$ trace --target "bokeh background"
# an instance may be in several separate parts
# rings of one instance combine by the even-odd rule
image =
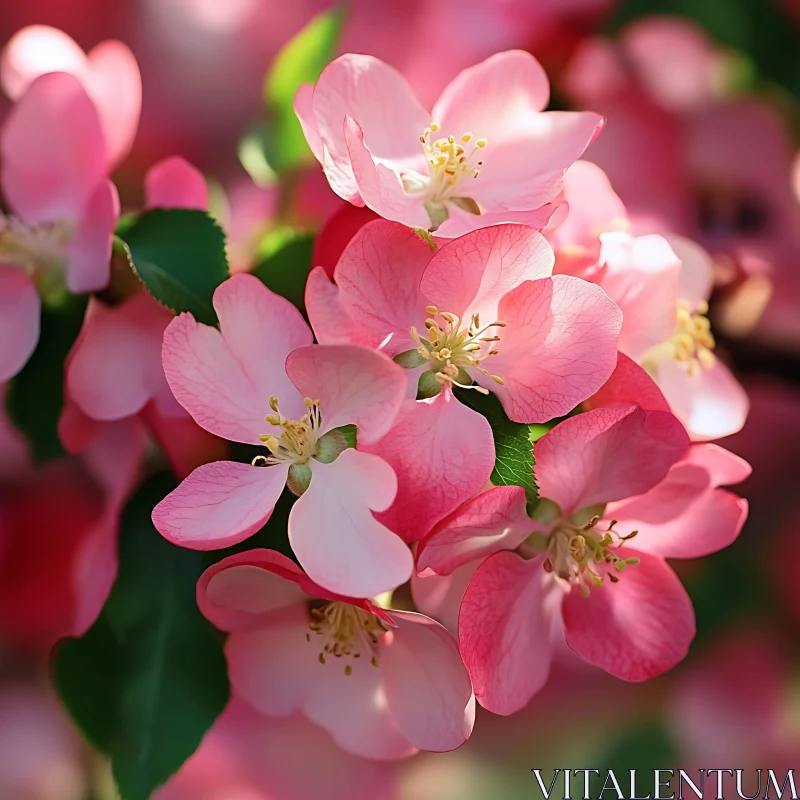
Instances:
[[[800,2],[772,0],[352,0],[344,5],[338,51],[371,53],[401,69],[427,104],[459,70],[501,49],[523,48],[537,55],[551,76],[554,108],[587,108],[608,115],[607,128],[585,156],[603,166],[641,231],[675,231],[699,240],[714,256],[717,280],[710,312],[722,355],[733,366],[752,399],[746,428],[721,443],[752,463],[755,472],[738,490],[750,500],[750,517],[737,544],[701,561],[676,565],[695,604],[699,632],[687,660],[670,674],[643,685],[625,685],[563,652],[547,688],[522,712],[507,719],[480,712],[472,740],[451,755],[423,755],[399,765],[368,762],[340,753],[324,733],[298,718],[281,724],[255,718],[245,709],[232,705],[186,767],[157,796],[158,800],[245,800],[326,797],[419,800],[539,797],[531,768],[633,768],[760,767],[800,768],[800,203]],[[63,29],[87,50],[106,38],[119,38],[132,48],[141,66],[144,88],[142,123],[133,152],[114,177],[126,206],[138,207],[144,171],[160,158],[179,153],[204,171],[212,189],[212,210],[229,233],[232,263],[244,269],[275,226],[317,230],[340,206],[315,164],[293,170],[290,192],[278,189],[269,166],[275,124],[264,101],[263,82],[279,50],[317,14],[333,7],[323,0],[7,0],[0,9],[0,45],[26,24],[47,24]],[[27,609],[38,597],[15,595],[16,608],[0,612],[0,798],[4,800],[109,800],[115,796],[106,765],[85,746],[47,687],[48,656],[19,633]],[[43,512],[58,501],[34,492],[29,502],[43,513],[29,527],[61,524]],[[0,473],[20,439],[2,419]],[[15,578],[0,566],[0,603]],[[34,413],[54,416],[44,395]],[[45,548],[39,556],[57,559],[57,551]]]

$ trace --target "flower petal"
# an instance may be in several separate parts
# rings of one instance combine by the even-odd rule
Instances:
[[[720,438],[737,432],[742,428],[749,410],[749,400],[744,389],[727,366],[718,357],[710,369],[701,369],[697,375],[689,375],[684,365],[674,360],[658,361],[655,379],[668,401],[673,412],[685,426],[693,441],[703,441]]]
[[[476,572],[463,599],[459,616],[459,640],[461,653],[472,680],[476,697],[481,705],[494,713],[506,715],[519,710],[543,687],[548,677],[552,655],[551,634],[563,593],[543,567],[544,556],[527,561],[512,552],[499,552],[487,559]]]
[[[504,296],[499,307],[499,317],[507,323],[501,334],[500,353],[485,364],[493,373],[503,377],[503,386],[482,375],[475,376],[479,383],[498,395],[509,418],[522,422],[544,422],[567,413],[602,386],[612,373],[616,362],[616,344],[622,321],[621,312],[600,288],[574,277],[557,275],[552,278],[525,282]]]
[[[482,562],[473,561],[455,569],[450,575],[428,575],[422,578],[415,572],[411,578],[410,587],[414,605],[419,611],[444,625],[453,636],[458,636],[458,618],[461,602],[473,575]]]
[[[404,737],[419,750],[442,752],[456,749],[468,739],[472,731],[475,717],[475,701],[469,676],[461,659],[456,641],[440,624],[420,614],[393,610],[390,615],[398,627],[391,632],[391,643],[384,644],[388,636],[379,642],[377,655],[383,680],[383,687],[389,709]]]
[[[563,600],[563,616],[567,643],[577,654],[622,680],[642,682],[668,671],[684,658],[695,634],[695,622],[691,601],[676,575],[663,559],[636,551],[620,549],[619,553],[622,558],[637,557],[641,563],[627,567],[617,584],[605,584],[585,597],[578,591],[571,591]]]
[[[484,325],[497,319],[499,304],[504,296],[525,281],[550,277],[555,259],[553,251],[541,233],[525,225],[509,224],[476,230],[450,242],[435,253],[422,277],[420,287],[427,300],[441,310],[461,315],[479,313]]]
[[[38,342],[40,330],[40,303],[39,296],[33,281],[16,267],[0,265],[0,385],[14,376],[23,368],[34,351]]]
[[[342,327],[350,322],[358,338],[350,342],[382,349],[390,356],[418,346],[409,333],[412,325],[424,332],[426,298],[419,289],[419,281],[432,256],[429,244],[413,231],[398,223],[379,220],[364,225],[352,238],[339,259],[334,272],[337,313],[332,314],[330,307],[332,293],[318,273],[316,281],[310,278],[306,290],[306,303],[311,324],[321,344],[342,340]]]
[[[65,271],[66,284],[70,291],[77,294],[103,289],[107,286],[110,276],[110,263],[115,228],[120,215],[120,201],[116,187],[109,179],[100,183],[91,195],[79,221],[77,231],[64,249],[67,260]]]
[[[671,468],[665,479],[643,495],[609,505],[604,516],[618,520],[618,528],[623,534],[635,529],[639,532],[632,544],[638,550],[667,558],[698,558],[727,547],[737,538],[747,516],[748,501],[717,487],[739,483],[749,476],[751,469],[743,459],[714,444],[695,444],[687,451],[686,455]]]
[[[273,612],[307,602],[308,596],[301,588],[299,582],[305,575],[290,559],[274,551],[258,549],[229,556],[206,570],[198,581],[197,590],[198,606],[205,617],[220,630],[229,631],[251,629],[266,626]]]
[[[289,517],[289,537],[294,553],[311,579],[329,591],[352,597],[371,597],[395,588],[409,579],[413,567],[413,560],[410,551],[400,538],[376,520],[370,511],[384,511],[394,499],[397,489],[397,480],[391,467],[378,457],[347,448],[332,464],[313,462],[311,483],[308,489],[295,503]]]
[[[377,440],[391,429],[405,395],[406,381],[403,369],[382,354],[368,348],[351,345],[310,345],[292,350],[286,361],[286,373],[300,394],[320,401],[323,432],[348,424],[357,424],[360,443],[368,444]]]
[[[89,79],[86,86],[99,113],[107,148],[110,170],[119,164],[131,149],[138,127],[142,101],[142,82],[137,61],[131,50],[120,41],[109,40],[101,43],[88,53],[89,67]]]
[[[171,317],[167,311],[156,304],[146,292],[141,291],[122,305],[111,307],[94,298],[90,299],[81,333],[70,354],[66,368],[66,385],[69,395],[84,413],[96,420],[117,420],[138,413],[151,398],[164,391],[168,391],[162,369],[160,355],[163,332]]]
[[[486,483],[494,467],[495,453],[491,428],[484,417],[458,401],[448,388],[434,398],[418,401],[407,400],[391,429],[383,439],[361,449],[380,457],[392,467],[398,477],[398,492],[391,507],[376,518],[408,542],[421,540],[437,522],[479,491]]]
[[[67,73],[50,73],[37,78],[9,114],[0,137],[0,151],[2,155],[2,184],[4,194],[13,211],[29,223],[78,219],[91,195],[106,177],[106,148],[99,117],[94,105],[78,80]]]
[[[598,392],[583,402],[583,407],[587,410],[603,407],[637,405],[648,411],[670,411],[669,405],[657,385],[646,371],[626,355],[619,353],[616,368],[609,379]]]
[[[186,160],[178,156],[174,156],[162,160],[149,169],[145,176],[145,195],[147,209],[158,208],[194,209],[204,211],[208,209],[208,186],[202,173]]]
[[[677,419],[668,412],[647,412],[636,406],[597,409],[566,419],[538,441],[534,448],[536,461],[535,472],[541,495],[559,504],[566,516],[594,504],[619,500],[646,492],[664,478],[673,464],[685,454],[689,444],[688,437]]]
[[[483,559],[501,550],[515,550],[538,525],[527,515],[525,490],[518,486],[498,486],[488,489],[462,505],[441,521],[421,543],[417,551],[417,572],[424,574],[449,575],[456,569],[476,559]]]
[[[359,230],[368,223],[380,218],[368,207],[358,207],[346,202],[342,202],[339,209],[328,219],[314,241],[312,263],[317,267],[322,266],[328,277],[333,278],[335,268],[347,246]]]
[[[220,461],[199,466],[171,493],[154,508],[152,515],[154,525],[168,540],[180,546],[198,550],[210,550],[222,548],[241,542],[260,529],[269,518],[286,482],[288,467],[281,465],[266,467],[257,467],[236,462]]]

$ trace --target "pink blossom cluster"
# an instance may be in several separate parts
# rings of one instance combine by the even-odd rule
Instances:
[[[627,211],[600,167],[578,159],[603,130],[605,118],[593,112],[547,111],[550,84],[540,64],[525,51],[502,52],[458,74],[428,111],[397,70],[370,56],[344,55],[297,93],[295,107],[306,138],[333,191],[350,204],[327,223],[305,289],[306,315],[251,274],[234,274],[212,296],[217,327],[165,309],[139,286],[119,303],[110,298],[112,243],[121,208],[110,174],[132,144],[142,90],[135,61],[123,44],[107,42],[86,55],[62,37],[53,38],[54,69],[39,74],[19,43],[5,51],[1,83],[16,103],[0,134],[2,190],[11,212],[0,221],[0,382],[17,375],[37,347],[41,303],[65,293],[91,294],[80,334],[66,361],[60,437],[74,459],[65,480],[85,492],[93,539],[65,544],[70,586],[42,579],[53,601],[72,615],[52,636],[82,633],[98,615],[115,576],[117,520],[154,438],[183,482],[151,512],[157,531],[179,547],[212,552],[240,544],[264,527],[286,490],[294,497],[286,530],[293,558],[271,549],[241,549],[209,566],[196,587],[202,615],[227,635],[225,651],[235,702],[268,718],[307,717],[350,753],[380,760],[455,749],[471,735],[477,703],[501,715],[524,707],[546,683],[553,661],[565,648],[624,681],[645,681],[682,661],[696,632],[693,605],[667,560],[703,557],[733,543],[747,516],[747,503],[724,488],[747,478],[749,465],[713,442],[743,427],[748,399],[718,351],[707,315],[712,286],[711,259],[699,244],[669,232],[647,233]],[[145,182],[146,208],[208,208],[208,191],[200,173],[179,158],[153,166]],[[498,471],[503,425],[524,432],[523,469],[513,482]],[[225,441],[256,448],[250,460],[225,460]],[[24,492],[17,499],[19,517],[48,512]],[[476,411],[475,398],[494,404],[495,416]],[[16,586],[0,580],[0,600]]]

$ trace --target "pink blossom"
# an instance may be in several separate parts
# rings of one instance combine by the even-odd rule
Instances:
[[[153,800],[263,800],[268,797],[283,800],[305,800],[318,797],[342,800],[354,797],[367,797],[371,800],[396,800],[397,763],[362,758],[341,750],[328,733],[309,720],[299,711],[279,721],[261,714],[242,700],[234,697],[203,740],[200,747],[173,778],[153,795]]]
[[[621,320],[619,310],[600,289],[574,277],[552,276],[554,254],[540,233],[525,225],[503,225],[474,231],[432,252],[427,241],[397,223],[377,221],[365,225],[351,240],[334,270],[334,284],[318,266],[310,275],[306,291],[306,307],[320,343],[348,342],[375,348],[409,365],[410,396],[414,398],[419,379],[427,384],[429,394],[444,385],[469,386],[476,380],[481,393],[495,392],[510,418],[522,422],[542,422],[567,413],[601,386],[613,371],[617,338]]]
[[[421,750],[444,751],[458,748],[470,735],[475,718],[474,696],[454,639],[436,622],[420,614],[382,609],[370,601],[331,593],[312,582],[292,561],[271,550],[253,550],[229,557],[208,569],[198,583],[198,604],[204,615],[220,629],[231,632],[226,645],[229,672],[234,694],[268,716],[285,717],[297,710],[331,733],[338,745],[349,752],[374,759],[400,759]]]
[[[412,556],[401,540],[373,517],[372,512],[388,509],[398,489],[395,473],[385,461],[361,450],[348,449],[338,426],[357,425],[359,447],[382,438],[393,425],[405,391],[404,372],[385,356],[365,348],[348,345],[325,346],[311,345],[312,333],[295,307],[248,274],[239,274],[222,284],[215,292],[214,303],[221,329],[198,324],[190,314],[181,314],[170,323],[164,335],[163,366],[172,393],[200,426],[222,438],[266,447],[267,456],[257,456],[251,464],[222,461],[201,466],[153,510],[154,525],[173,543],[197,549],[214,549],[240,542],[259,529],[268,519],[285,483],[299,497],[289,516],[289,538],[295,554],[313,579],[330,590],[368,596],[392,589],[407,580],[412,570]]]
[[[687,450],[688,440],[680,423],[668,412],[623,405],[592,410],[563,421],[535,444],[535,474],[542,498],[529,518],[521,487],[495,487],[477,496],[440,523],[418,549],[417,566],[419,573],[444,575],[483,558],[461,602],[459,617],[460,648],[482,706],[505,715],[521,708],[547,682],[554,626],[562,624],[568,646],[584,659],[627,681],[642,681],[667,671],[684,657],[695,632],[691,602],[664,558],[701,556],[727,545],[739,534],[747,504],[717,486],[742,480],[750,470],[741,460],[712,445],[696,445]]]
[[[49,73],[33,81],[12,110],[0,134],[0,152],[2,156],[2,190],[14,216],[0,218],[0,306],[0,382],[9,379],[24,366],[36,346],[39,335],[40,294],[50,299],[65,289],[77,294],[102,289],[108,283],[112,236],[119,213],[119,202],[115,186],[109,181],[108,146],[98,111],[78,79],[65,73]]]
[[[158,440],[178,475],[183,478],[209,457],[222,457],[224,450],[222,443],[197,426],[173,396],[164,376],[161,358],[163,332],[175,315],[155,301],[143,287],[117,305],[109,305],[96,297],[90,298],[82,329],[67,358],[65,369],[65,405],[58,429],[66,448],[72,452],[82,452],[107,423],[127,419]],[[153,166],[145,177],[146,207],[206,209],[208,201],[208,190],[202,174],[180,157],[171,157]]]
[[[405,79],[391,67],[374,57],[348,54],[337,59],[326,68],[315,85],[303,84],[297,93],[295,108],[313,153],[320,162],[334,191],[352,204],[369,206],[382,217],[450,237],[500,222],[519,221],[542,227],[553,213],[548,204],[558,192],[564,170],[579,157],[602,128],[603,118],[591,113],[542,112],[549,99],[549,84],[543,69],[529,53],[509,50],[461,72],[444,90],[430,113],[419,103]]]

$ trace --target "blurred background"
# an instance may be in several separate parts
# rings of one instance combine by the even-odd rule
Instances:
[[[411,800],[539,797],[531,768],[693,768],[702,766],[800,768],[800,195],[800,3],[789,0],[354,0],[343,5],[337,51],[373,53],[401,70],[427,105],[458,71],[503,48],[526,48],[541,60],[552,80],[552,107],[591,109],[608,115],[607,128],[585,156],[604,168],[640,231],[678,232],[700,241],[714,257],[717,281],[710,312],[723,357],[733,366],[751,398],[751,413],[743,431],[720,442],[753,464],[753,476],[736,489],[750,500],[750,517],[737,544],[702,561],[676,564],[695,605],[699,632],[687,660],[670,674],[643,685],[626,685],[564,652],[548,686],[524,711],[507,719],[480,712],[472,740],[451,755],[422,755],[400,765],[368,762],[340,753],[326,734],[298,718],[282,724],[259,718],[232,704],[181,773],[156,795],[158,800],[281,800],[319,796]],[[327,0],[8,0],[0,11],[0,46],[26,25],[43,24],[62,28],[86,50],[111,37],[128,43],[139,61],[144,87],[141,127],[132,153],[114,177],[126,207],[141,207],[143,174],[156,160],[178,153],[200,168],[210,181],[212,210],[227,230],[232,264],[246,270],[277,228],[315,232],[340,206],[315,163],[299,157],[278,188],[274,153],[281,122],[265,103],[264,79],[281,48],[316,15],[333,7]],[[33,553],[17,554],[13,575],[0,558],[0,800],[111,800],[114,791],[106,765],[83,743],[47,687],[46,631],[30,640],[41,596],[14,588]],[[19,501],[38,511],[28,533],[35,542],[39,525],[79,526],[81,522],[46,518],[55,501],[36,483]],[[23,445],[20,433],[0,418],[0,483]],[[73,473],[72,495],[90,490]],[[5,547],[2,526],[11,524],[0,515],[0,555]]]

